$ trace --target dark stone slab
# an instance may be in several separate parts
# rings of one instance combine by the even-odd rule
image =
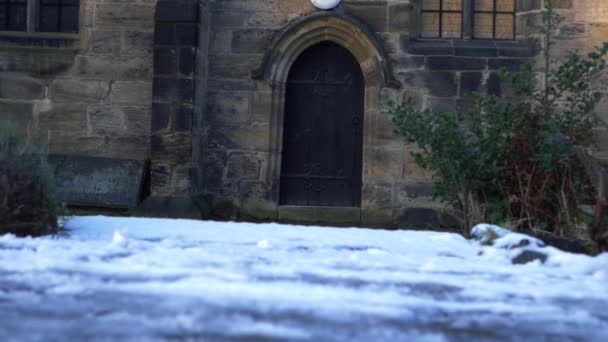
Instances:
[[[461,96],[465,96],[473,92],[479,92],[482,81],[482,72],[462,72],[460,76],[460,90]]]
[[[198,2],[193,0],[185,1],[174,1],[162,0],[157,3],[156,12],[156,21],[167,22],[197,22],[198,16]]]
[[[497,96],[501,96],[502,94],[502,82],[499,74],[492,72],[489,77],[486,83],[486,89],[487,93],[493,95]]]
[[[529,58],[534,57],[537,53],[537,51],[532,44],[516,42],[501,42],[496,44],[497,48],[498,56],[504,57],[508,57]]]
[[[439,40],[433,41],[420,41],[410,40],[407,44],[407,49],[410,54],[423,55],[453,55],[454,51],[451,41],[443,41]]]
[[[195,48],[187,47],[189,48],[184,48],[180,49],[179,71],[181,75],[189,77],[193,76],[195,69],[195,62],[196,64],[195,55]]]
[[[187,23],[185,24],[177,24],[175,28],[176,34],[176,40],[179,45],[186,46],[198,46],[198,28],[199,30],[198,24],[192,23]]]
[[[177,57],[177,50],[174,48],[154,48],[154,75],[176,75]]]
[[[170,103],[165,103],[155,102],[152,104],[151,125],[151,129],[152,133],[154,133],[164,129],[168,129],[171,116],[172,108]]]
[[[176,132],[187,132],[191,131],[193,114],[194,110],[192,106],[182,105],[176,111],[173,120],[173,126]]]
[[[124,208],[133,208],[139,203],[145,166],[145,162],[133,160],[92,157],[51,155],[49,161],[54,170],[58,193],[61,199],[69,205],[82,206]]]
[[[459,70],[481,70],[485,69],[486,64],[486,60],[481,58],[463,57],[441,56],[428,56],[426,62],[427,68],[431,70]]]
[[[454,51],[456,56],[486,57],[496,57],[498,53],[496,45],[493,41],[454,41]]]
[[[155,32],[154,43],[157,45],[175,45],[175,25],[172,23],[165,23],[160,22],[156,23]]]
[[[509,71],[516,71],[520,70],[522,66],[526,63],[531,61],[529,59],[521,58],[494,58],[488,60],[488,68],[491,70],[499,70],[504,68]]]

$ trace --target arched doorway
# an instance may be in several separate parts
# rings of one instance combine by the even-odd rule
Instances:
[[[327,41],[316,44],[304,51],[296,60],[290,69],[287,81],[285,99],[285,110],[279,199],[281,205],[359,207],[361,203],[362,173],[363,123],[365,90],[365,81],[359,62],[347,49],[335,43]]]

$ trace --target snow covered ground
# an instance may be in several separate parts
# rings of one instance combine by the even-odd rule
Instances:
[[[527,249],[539,250],[549,256],[545,263],[537,261],[523,265],[511,265],[511,258],[522,249],[509,249],[524,237],[504,232],[491,248],[453,234],[415,231],[390,231],[291,226],[274,224],[263,225],[172,220],[98,217],[76,217],[68,221],[69,236],[37,239],[21,239],[11,236],[0,237],[0,341],[44,340],[72,341],[91,340],[309,340],[388,341],[564,340],[608,341],[608,253],[593,258],[540,247],[532,240]]]

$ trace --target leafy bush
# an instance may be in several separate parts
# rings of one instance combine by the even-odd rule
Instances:
[[[2,123],[0,135],[0,235],[10,233],[20,236],[35,236],[57,232],[57,211],[59,205],[56,199],[54,188],[54,178],[45,158],[44,154],[38,153],[28,144],[15,133],[14,125],[7,123]]]
[[[540,66],[529,64],[514,72],[501,71],[503,82],[509,85],[513,93],[512,99],[490,95],[475,95],[475,105],[470,110],[447,113],[418,109],[411,98],[391,106],[397,134],[418,145],[421,150],[413,155],[417,164],[433,172],[435,195],[461,211],[467,228],[481,222],[506,223],[516,229],[540,229],[564,236],[574,234],[572,230],[581,220],[579,205],[582,196],[586,195],[587,180],[575,154],[575,148],[587,148],[592,145],[593,129],[601,123],[593,111],[602,96],[592,88],[592,79],[607,66],[604,57],[608,51],[608,42],[584,58],[571,51],[565,60],[558,62],[551,60],[552,32],[562,19],[553,12],[552,1],[547,1],[543,17],[543,32],[545,44],[541,49],[544,64]]]

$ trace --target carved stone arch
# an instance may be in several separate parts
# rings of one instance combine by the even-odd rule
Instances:
[[[266,53],[260,67],[253,72],[252,77],[257,80],[266,80],[273,84],[285,82],[291,66],[297,57],[310,46],[323,41],[332,41],[346,48],[353,54],[360,64],[365,75],[367,87],[373,86],[398,88],[400,84],[393,76],[390,61],[380,42],[366,24],[358,19],[349,15],[332,12],[317,12],[299,19],[291,23],[278,34],[273,41],[270,48]]]
[[[399,88],[400,84],[393,76],[389,59],[380,42],[366,24],[358,19],[345,14],[330,11],[326,12],[317,12],[292,22],[274,38],[261,64],[252,74],[252,79],[259,81],[257,89],[266,98],[262,101],[270,104],[270,132],[269,161],[267,165],[266,180],[269,187],[269,200],[277,206],[279,202],[282,150],[286,86],[290,70],[293,64],[304,51],[316,44],[328,41],[335,43],[349,50],[359,64],[365,80],[365,90],[363,128],[363,187],[366,187],[366,169],[372,166],[371,159],[368,155],[382,135],[378,122],[381,92],[385,88]],[[363,193],[361,208],[355,208],[360,214],[368,202]],[[279,207],[279,219],[283,218]],[[314,216],[313,211],[307,214]]]

